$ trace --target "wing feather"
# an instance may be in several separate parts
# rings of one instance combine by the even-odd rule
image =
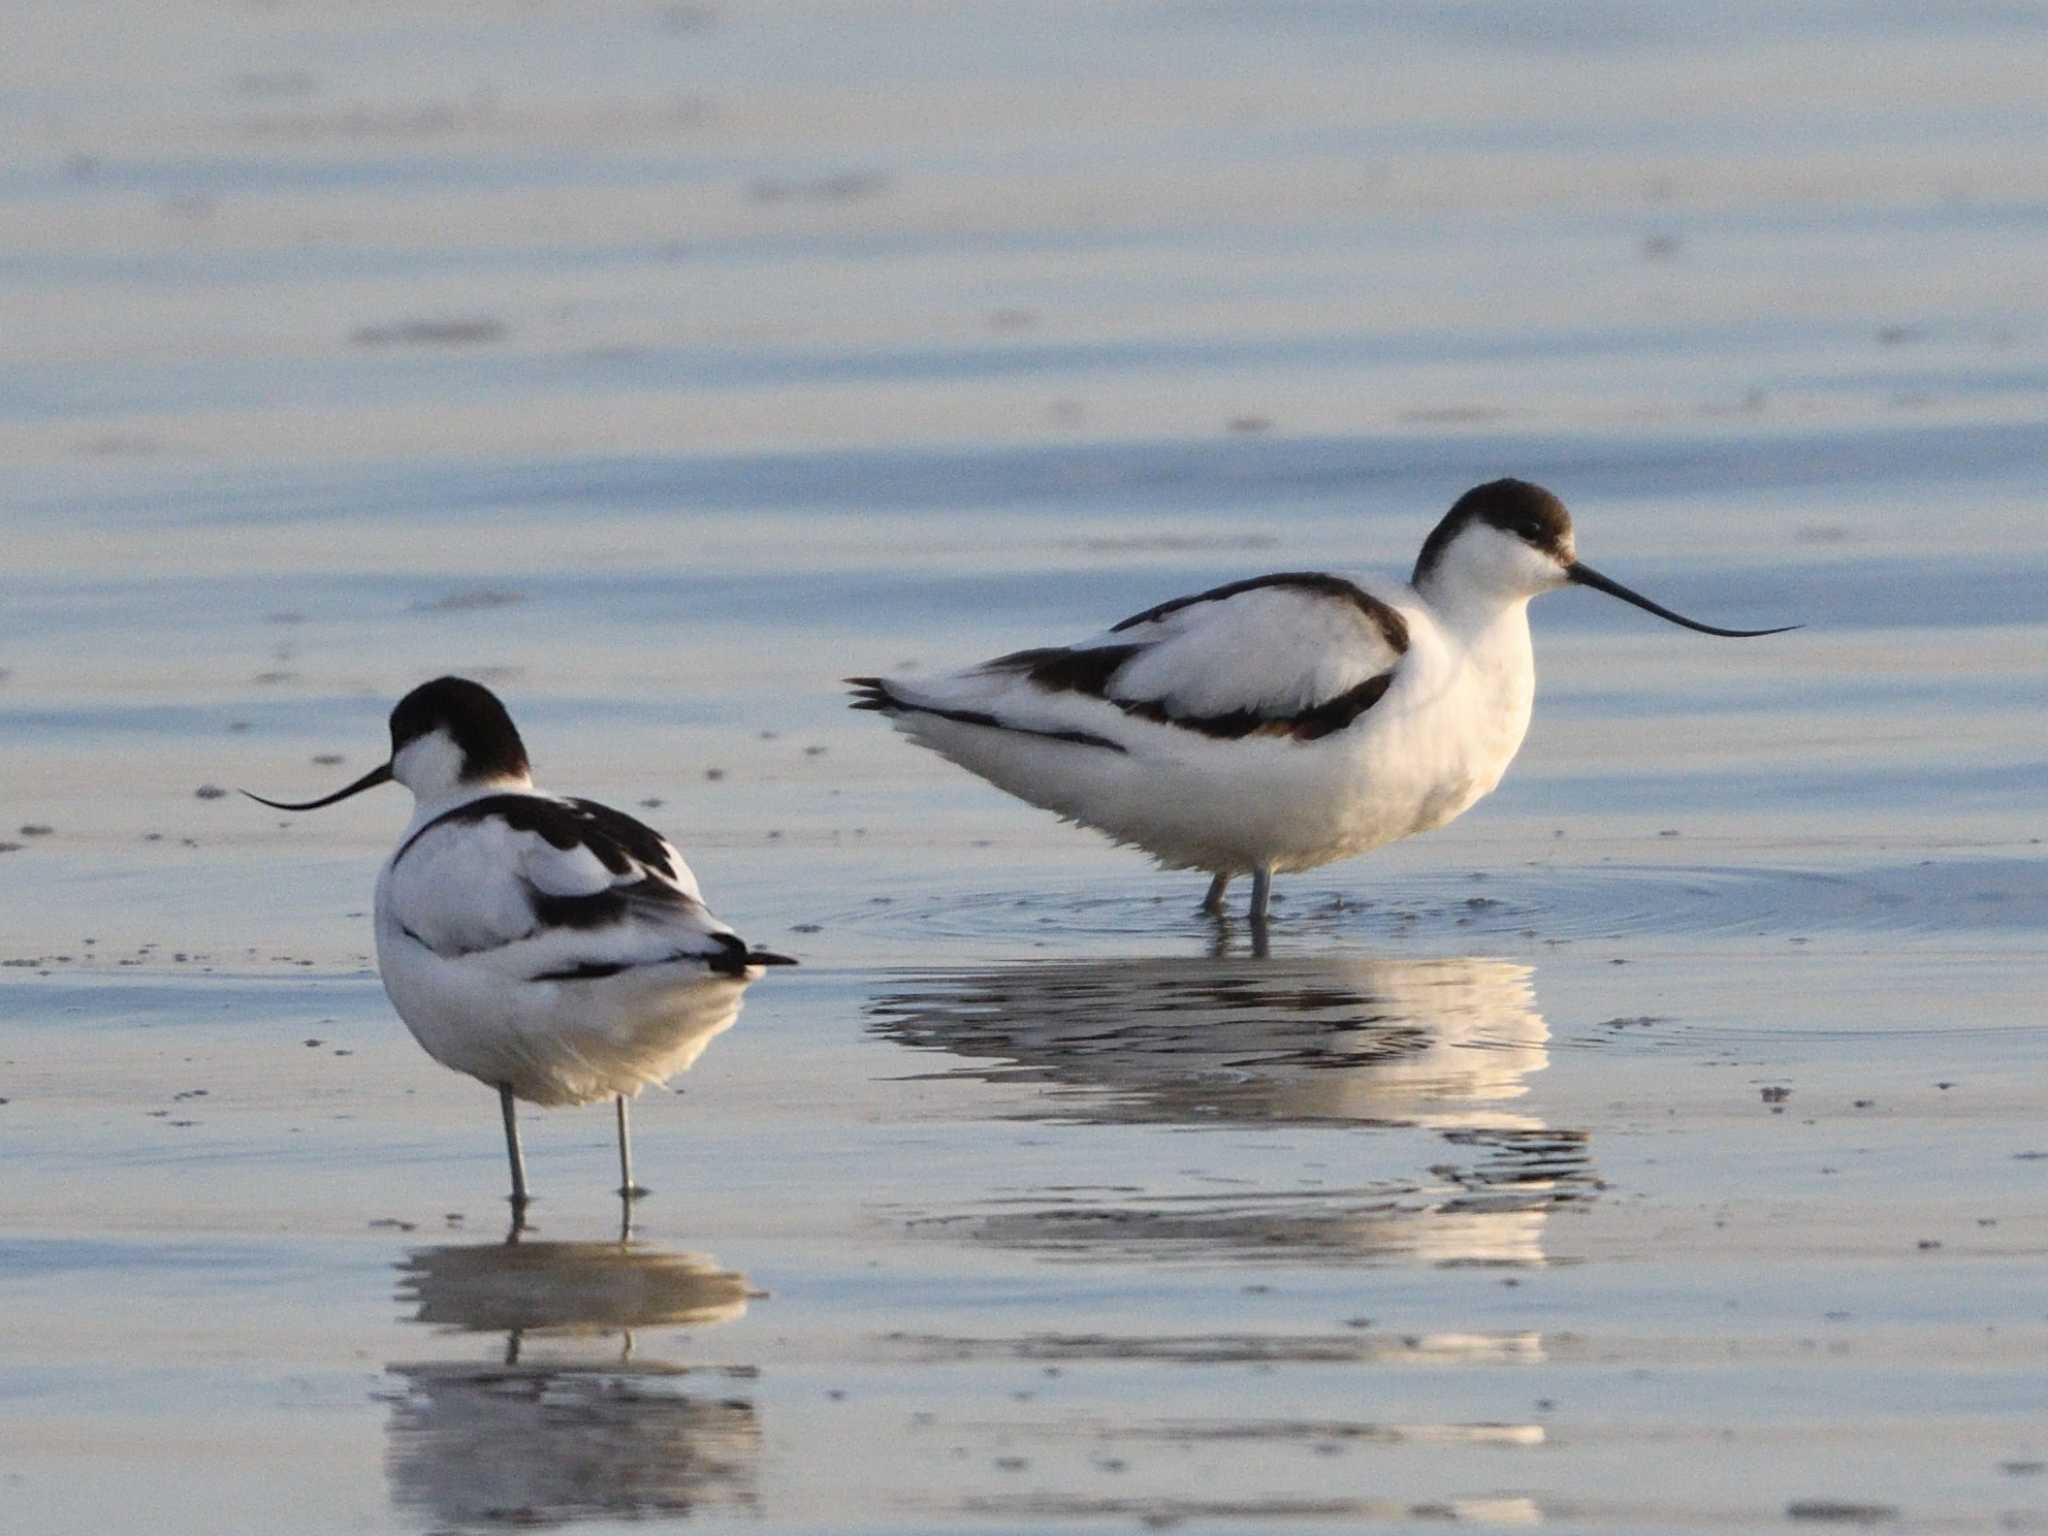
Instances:
[[[475,957],[523,979],[585,980],[641,966],[695,958],[718,970],[738,972],[746,965],[746,944],[703,905],[694,876],[672,843],[637,820],[592,802],[526,794],[488,796],[456,808],[423,828],[404,844],[388,869],[390,912],[406,933],[444,958]]]
[[[1241,582],[1152,608],[1073,648],[1021,652],[984,664],[982,672],[1023,674],[1041,692],[1092,694],[1133,715],[1228,738],[1262,732],[1312,739],[1343,727],[1383,695],[1408,646],[1407,624],[1396,606],[1343,579],[1318,573],[1289,573]]]

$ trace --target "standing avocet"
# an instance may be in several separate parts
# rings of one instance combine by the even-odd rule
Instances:
[[[1526,609],[1531,597],[1573,583],[1601,590],[1691,630],[1736,637],[1784,632],[1718,629],[1677,615],[1578,562],[1567,509],[1544,488],[1507,478],[1467,491],[1425,540],[1409,583],[1290,572],[1244,580],[1152,607],[1077,645],[1019,651],[959,672],[927,678],[855,678],[856,708],[884,712],[908,736],[1019,798],[1150,852],[1163,866],[1213,872],[1203,909],[1218,913],[1232,875],[1252,874],[1251,919],[1264,924],[1274,873],[1305,870],[1446,824],[1497,786],[1523,740],[1530,719],[1535,677]]]
[[[787,957],[752,949],[706,908],[693,873],[667,838],[628,815],[588,800],[558,798],[535,790],[522,740],[502,703],[481,684],[445,676],[414,689],[392,711],[390,759],[336,794],[297,805],[249,797],[283,811],[312,811],[392,780],[413,791],[417,808],[376,883],[374,924],[380,975],[394,1008],[432,1058],[498,1089],[511,1169],[515,1221],[529,1200],[513,1101],[572,1106],[611,1096],[616,1102],[622,1197],[644,1194],[632,1178],[627,1099],[690,1066],[712,1038],[736,1020],[744,987]]]

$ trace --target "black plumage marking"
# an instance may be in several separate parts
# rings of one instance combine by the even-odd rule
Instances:
[[[394,858],[394,866],[426,833],[445,825],[500,819],[514,830],[536,834],[559,851],[586,846],[611,874],[623,875],[642,867],[674,880],[677,874],[664,840],[658,832],[626,814],[591,801],[526,794],[487,795],[455,807],[426,824],[405,843]]]
[[[1391,670],[1370,678],[1339,695],[1292,715],[1272,715],[1246,709],[1208,716],[1175,715],[1162,702],[1110,700],[1127,715],[1196,732],[1217,739],[1236,740],[1258,735],[1284,737],[1303,742],[1320,739],[1347,727],[1384,695],[1396,674]]]
[[[1051,692],[1073,692],[1102,699],[1130,716],[1230,741],[1260,734],[1311,742],[1345,728],[1386,693],[1395,673],[1389,669],[1332,698],[1291,714],[1245,709],[1204,716],[1175,713],[1166,701],[1119,699],[1110,690],[1121,668],[1151,647],[1152,641],[1098,646],[1026,649],[984,663],[981,671],[1022,673],[1033,685]],[[1294,572],[1251,578],[1161,604],[1114,625],[1112,633],[1127,631],[1192,606],[1266,588],[1288,589],[1349,603],[1373,623],[1384,642],[1399,656],[1410,646],[1407,625],[1399,611],[1345,579],[1325,573]],[[921,712],[967,724],[1124,751],[1122,745],[1088,732],[1041,730],[1011,725],[986,712],[913,704],[895,695],[881,677],[847,678],[859,690],[853,708],[889,713]]]
[[[1071,691],[1101,698],[1132,717],[1194,731],[1215,739],[1236,740],[1260,734],[1311,742],[1343,729],[1382,697],[1392,683],[1393,670],[1376,675],[1337,696],[1290,715],[1247,708],[1205,716],[1177,713],[1166,700],[1119,699],[1110,690],[1117,672],[1151,646],[1136,644],[1020,651],[985,664],[985,670],[1021,672],[1035,685],[1050,691]],[[1382,637],[1396,653],[1404,653],[1410,640],[1401,613],[1342,578],[1316,573],[1291,573],[1246,580],[1156,607],[1115,626],[1122,631],[1191,605],[1265,587],[1287,587],[1352,603],[1375,623]]]
[[[719,945],[717,952],[706,954],[679,951],[657,960],[625,962],[588,962],[536,974],[532,981],[570,981],[603,979],[646,966],[691,961],[701,962],[713,974],[739,977],[751,966],[794,965],[799,963],[792,958],[771,952],[751,949],[736,934],[714,933],[707,936]]]
[[[565,981],[601,979],[616,975],[632,967],[627,963],[585,962],[571,967],[539,973],[529,979],[533,981]]]
[[[389,720],[393,759],[408,743],[444,728],[463,756],[463,781],[472,782],[527,776],[530,767],[522,739],[502,703],[485,687],[461,677],[444,676],[411,690],[393,710]]]
[[[606,927],[622,920],[634,904],[686,905],[690,899],[668,883],[651,877],[631,884],[580,895],[556,895],[528,886],[528,896],[538,927],[586,930]]]
[[[1473,488],[1462,495],[1424,542],[1410,582],[1418,586],[1428,580],[1457,536],[1475,522],[1483,522],[1567,564],[1572,556],[1572,525],[1568,511],[1554,493],[1528,482],[1508,477]]]
[[[1019,651],[984,664],[983,671],[1024,673],[1032,683],[1049,691],[1070,691],[1106,698],[1113,676],[1128,662],[1149,647],[1141,644],[1076,648],[1049,648]]]
[[[855,701],[850,707],[857,710],[871,710],[888,714],[923,713],[961,723],[1046,739],[1099,748],[1122,754],[1128,749],[1107,738],[1083,731],[1045,730],[1009,724],[983,711],[961,710],[912,703],[892,694],[883,678],[857,678],[844,679],[858,690]]]
[[[1287,588],[1345,601],[1354,605],[1377,626],[1384,640],[1396,654],[1404,654],[1410,645],[1406,622],[1398,611],[1344,578],[1320,572],[1287,572],[1237,581],[1197,594],[1171,600],[1125,619],[1112,627],[1112,634],[1159,620],[1169,614],[1200,603],[1224,600],[1243,593],[1264,588]]]

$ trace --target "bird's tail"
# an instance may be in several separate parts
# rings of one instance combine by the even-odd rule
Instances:
[[[849,706],[853,709],[880,712],[893,715],[901,712],[906,706],[906,702],[892,692],[887,681],[879,677],[850,677],[842,680],[855,689],[854,702]]]

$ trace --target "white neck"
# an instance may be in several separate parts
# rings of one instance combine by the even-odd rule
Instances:
[[[433,794],[416,794],[414,813],[405,831],[407,837],[431,821],[465,804],[497,794],[514,793],[534,794],[535,788],[528,775],[453,784]]]
[[[1470,646],[1488,634],[1504,628],[1508,634],[1518,629],[1527,643],[1527,608],[1532,594],[1521,592],[1506,594],[1453,584],[1453,590],[1446,591],[1436,582],[1417,588],[1441,628],[1448,634]]]

